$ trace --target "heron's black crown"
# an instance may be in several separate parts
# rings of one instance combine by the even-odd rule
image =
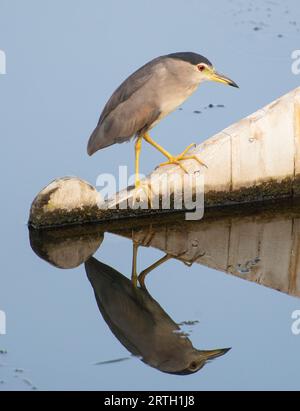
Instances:
[[[167,57],[182,60],[190,63],[193,65],[201,64],[202,63],[212,66],[212,64],[208,59],[203,56],[196,53],[190,52],[179,52],[177,53],[173,53],[166,56]]]

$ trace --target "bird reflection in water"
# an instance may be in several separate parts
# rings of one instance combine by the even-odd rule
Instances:
[[[145,279],[150,272],[175,256],[168,254],[137,275],[137,255],[139,244],[133,236],[133,256],[132,281],[111,267],[98,261],[92,256],[101,244],[104,238],[104,234],[92,225],[90,228],[78,227],[70,228],[66,230],[30,231],[30,239],[31,247],[37,255],[51,264],[61,269],[67,269],[78,267],[84,262],[87,275],[93,288],[98,306],[104,319],[115,336],[133,356],[140,358],[143,362],[163,372],[180,375],[192,374],[198,371],[208,362],[227,353],[230,349],[218,349],[209,351],[199,350],[194,348],[189,338],[152,297],[146,288]],[[121,358],[121,359],[96,363],[100,365],[123,361],[129,358]]]
[[[86,272],[95,292],[98,305],[104,319],[120,342],[134,355],[140,358],[146,363],[164,372],[182,375],[194,373],[202,368],[205,363],[226,353],[228,349],[205,351],[195,349],[189,338],[150,295],[145,286],[145,277],[153,270],[170,259],[175,259],[189,266],[195,263],[230,274],[244,281],[250,281],[278,292],[284,293],[292,297],[300,298],[300,266],[299,262],[300,248],[300,202],[265,205],[231,211],[223,210],[208,212],[203,220],[196,222],[185,221],[182,217],[160,218],[156,221],[142,222],[138,225],[136,220],[126,224],[119,222],[101,228],[102,232],[97,226],[70,228],[66,230],[30,231],[31,246],[37,255],[59,268],[74,268],[86,261]],[[129,239],[133,242],[133,259],[132,282],[114,269],[91,258],[104,240],[104,231]],[[149,247],[165,252],[165,256],[137,275],[137,258],[138,246]]]
[[[98,261],[92,257],[85,264],[86,272],[93,288],[99,309],[104,319],[115,336],[131,354],[139,358],[145,363],[163,372],[171,374],[184,375],[192,374],[200,370],[208,362],[227,353],[230,349],[220,349],[205,351],[194,348],[188,336],[182,332],[180,328],[151,296],[145,287],[145,278],[148,273],[172,257],[166,256],[142,272],[139,278],[140,288],[137,283],[137,276],[135,271],[138,246],[134,245],[133,270],[133,277],[131,281],[113,268]]]

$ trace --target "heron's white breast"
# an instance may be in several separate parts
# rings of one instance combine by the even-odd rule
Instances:
[[[157,120],[153,125],[153,126],[156,124],[166,116],[172,112],[181,105],[187,99],[195,92],[199,85],[200,84],[193,84],[193,85],[187,88],[182,88],[177,91],[177,93],[172,92],[172,91],[166,95],[164,99],[160,102],[160,108],[161,114]]]

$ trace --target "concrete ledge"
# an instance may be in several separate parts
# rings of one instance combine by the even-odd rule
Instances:
[[[297,257],[300,252],[300,199],[296,201],[284,201],[264,203],[262,208],[258,203],[253,206],[217,208],[210,208],[202,221],[185,221],[183,214],[170,214],[164,218],[158,216],[153,219],[144,218],[110,221],[92,225],[39,230],[30,230],[30,244],[37,255],[51,264],[61,268],[72,268],[79,265],[88,259],[101,245],[105,232],[112,233],[129,239],[142,247],[152,247],[158,249],[186,265],[199,264],[230,274],[244,280],[248,280],[296,297],[300,297],[300,264]],[[186,276],[186,268],[182,267],[182,274]],[[143,254],[142,248],[138,253]]]
[[[204,176],[205,207],[225,206],[284,198],[294,198],[300,196],[300,89],[299,87],[248,117],[231,126],[197,146],[191,153],[199,156],[207,165],[208,169],[200,166],[196,161],[186,160],[185,165],[191,175],[195,176],[200,174]],[[117,197],[103,202],[95,189],[89,183],[77,178],[66,177],[56,180],[40,192],[33,202],[30,212],[29,224],[36,228],[94,222],[140,216],[155,215],[174,211],[171,205],[171,210],[149,209],[146,195],[141,203],[141,207],[137,209],[128,208],[123,205],[133,203],[136,193],[130,188],[119,193]],[[154,203],[159,204],[161,199],[159,185],[165,176],[171,183],[182,182],[185,173],[177,166],[168,166],[154,171],[145,181],[151,181]],[[196,190],[197,186],[192,186],[192,191]]]

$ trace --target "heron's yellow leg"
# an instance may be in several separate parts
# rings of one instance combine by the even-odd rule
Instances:
[[[172,164],[176,164],[182,168],[184,172],[188,173],[187,169],[181,164],[177,158],[173,156],[166,150],[158,144],[152,139],[148,133],[146,133],[143,137],[145,140],[159,151],[166,157],[168,158],[168,162],[162,164],[160,165]]]
[[[143,136],[144,140],[154,147],[159,151],[166,157],[170,159],[171,157],[172,159],[172,155],[166,150],[152,139],[148,133],[145,133]]]
[[[192,159],[196,161],[201,165],[206,166],[199,158],[195,155],[186,156],[186,154],[191,148],[197,146],[194,144],[192,144],[187,147],[182,153],[177,156],[172,155],[162,147],[153,140],[147,132],[143,137],[146,141],[158,150],[166,157],[168,158],[168,161],[161,164],[160,165],[160,166],[164,166],[172,164],[175,164],[179,166],[184,172],[188,174],[188,170],[180,163],[180,161]]]
[[[143,184],[140,179],[139,167],[140,161],[140,156],[142,145],[142,137],[138,137],[138,138],[135,145],[135,189],[138,191],[140,188],[144,190],[147,196],[150,201],[150,205],[152,205],[152,193],[151,188],[148,183],[143,185]]]
[[[132,267],[132,274],[131,279],[134,286],[137,287],[138,276],[137,273],[137,259],[138,249],[139,245],[135,242],[133,242],[133,250]]]
[[[140,155],[142,146],[142,138],[139,137],[136,142],[135,147],[135,187],[138,188],[141,184],[140,178],[139,171]]]
[[[173,258],[171,255],[167,254],[166,255],[151,265],[146,269],[141,272],[138,277],[138,280],[142,288],[146,289],[145,283],[145,279],[148,274],[161,265],[167,261]]]
[[[137,274],[137,259],[138,255],[139,243],[135,240],[133,238],[133,247],[132,268],[132,273],[131,278],[133,285],[137,288],[139,282],[142,288],[146,289],[145,283],[145,279],[148,274],[161,265],[167,261],[173,258],[170,254],[166,254],[165,256],[154,263],[140,273],[140,275]],[[132,235],[133,237],[133,232]]]

